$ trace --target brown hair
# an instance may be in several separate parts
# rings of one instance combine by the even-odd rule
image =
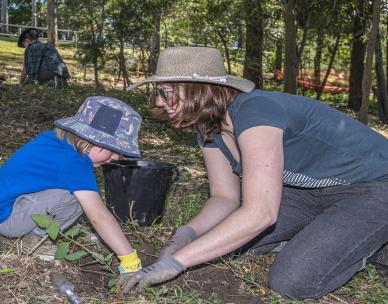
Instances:
[[[194,127],[201,135],[205,141],[211,140],[215,134],[222,132],[222,123],[226,123],[226,114],[228,106],[232,103],[235,98],[240,92],[236,89],[224,86],[204,83],[168,83],[172,86],[171,104],[176,106],[181,98],[184,101],[182,110],[171,119],[171,123],[174,127],[179,128]],[[165,111],[155,106],[154,99],[150,105],[153,117],[162,120],[170,120]]]
[[[59,139],[65,139],[66,137],[67,142],[73,146],[80,154],[87,154],[95,145],[87,141],[72,133],[59,128],[55,128],[54,130],[56,135]]]

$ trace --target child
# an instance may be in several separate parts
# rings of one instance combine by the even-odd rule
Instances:
[[[121,262],[119,268],[121,274],[131,272],[141,268],[141,262],[125,237],[117,221],[107,209],[99,195],[93,168],[106,164],[113,160],[117,160],[121,154],[131,158],[139,158],[140,154],[137,142],[137,138],[141,123],[141,116],[126,104],[114,98],[97,96],[87,98],[76,114],[72,117],[55,120],[56,130],[43,132],[21,148],[8,160],[0,168],[0,235],[13,238],[28,234],[42,237],[44,233],[31,218],[31,214],[52,214],[57,221],[61,223],[61,230],[64,231],[74,223],[83,211],[99,235],[116,254]]]

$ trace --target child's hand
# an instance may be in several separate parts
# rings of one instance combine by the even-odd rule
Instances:
[[[120,274],[122,274],[134,272],[141,269],[141,261],[138,256],[136,251],[134,250],[133,252],[128,255],[122,256],[117,256],[120,261],[119,270]]]

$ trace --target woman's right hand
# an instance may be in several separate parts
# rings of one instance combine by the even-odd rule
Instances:
[[[173,254],[190,243],[195,239],[196,239],[197,235],[195,231],[192,227],[188,226],[182,226],[177,229],[175,233],[165,246],[161,251],[159,256],[159,260],[160,260],[165,257]]]

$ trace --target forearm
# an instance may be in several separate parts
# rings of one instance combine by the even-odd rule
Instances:
[[[91,223],[99,235],[110,248],[114,251],[116,255],[121,256],[128,255],[133,250],[125,236],[122,231],[121,228],[116,220],[110,212],[106,211],[90,217],[88,217]]]
[[[204,206],[197,216],[196,216],[186,224],[191,227],[195,230],[197,237],[202,235],[210,230],[222,221],[239,207],[240,202],[231,200],[226,198],[216,197],[210,197],[206,202]]]
[[[184,266],[188,267],[200,264],[228,253],[240,247],[256,236],[274,223],[274,219],[264,210],[258,210],[253,213],[251,209],[245,208],[240,208],[229,216],[222,222],[211,230],[174,254],[174,255]]]

